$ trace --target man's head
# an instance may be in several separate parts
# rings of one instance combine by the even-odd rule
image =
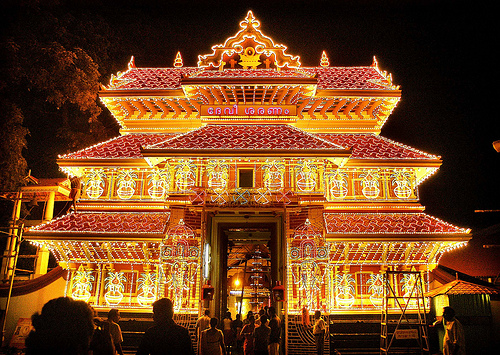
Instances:
[[[268,308],[268,313],[270,317],[274,317],[276,315],[276,311],[274,307],[272,306]]]
[[[216,328],[216,327],[218,323],[218,318],[214,317],[210,319],[210,324],[211,328]]]
[[[82,301],[76,301],[70,298],[65,297],[61,297],[48,301],[43,307],[41,313],[35,313],[32,317],[32,322],[34,329],[29,335],[26,340],[27,349],[29,354],[72,354],[83,355],[88,353],[88,349],[94,329],[93,316],[93,310],[89,305]]]
[[[443,318],[448,321],[451,321],[455,316],[455,312],[453,308],[448,306],[443,308]]]
[[[210,310],[208,309],[207,308],[204,312],[205,317],[206,316],[209,316],[210,314]]]
[[[260,318],[261,325],[264,326],[268,321],[268,317],[266,315],[262,315]]]
[[[315,311],[314,317],[315,319],[319,319],[321,317],[321,313],[318,309],[317,311]]]
[[[117,309],[111,309],[108,313],[108,320],[110,320],[116,323],[119,321],[120,317],[119,310]]]
[[[163,298],[159,300],[158,300],[153,303],[153,318],[155,322],[160,323],[165,322],[173,318],[173,304],[171,300],[167,298]]]

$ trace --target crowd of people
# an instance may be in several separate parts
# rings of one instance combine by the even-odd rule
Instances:
[[[210,318],[208,309],[203,316],[199,318],[196,327],[197,331],[198,351],[199,355],[230,354],[258,355],[263,354],[275,355],[279,354],[279,348],[281,341],[281,320],[277,315],[274,307],[268,307],[261,309],[256,315],[250,310],[245,319],[241,320],[241,315],[237,314],[234,321],[230,312],[226,312],[225,316],[221,323],[222,330],[214,329],[219,322],[217,318]],[[209,329],[208,321],[211,324]]]
[[[32,317],[33,330],[26,339],[26,355],[123,355],[123,336],[119,325],[120,315],[118,309],[110,309],[106,321],[96,317],[96,313],[87,303],[66,297],[60,297],[47,302],[43,307],[41,313],[35,313]],[[233,321],[230,311],[226,313],[224,318],[220,323],[218,318],[210,317],[210,313],[207,309],[198,320],[196,326],[196,335],[198,355],[219,355],[234,354],[255,355],[278,355],[281,339],[281,321],[273,307],[266,308],[254,315],[251,310],[243,321],[238,313]],[[191,355],[195,354],[189,331],[173,321],[173,302],[165,297],[153,303],[153,317],[154,325],[145,332],[137,351],[136,355],[177,355],[182,354]]]
[[[43,307],[41,313],[35,313],[32,317],[33,330],[26,339],[26,355],[123,355],[122,345],[123,337],[119,324],[120,314],[117,309],[110,309],[107,320],[97,318],[94,311],[87,303],[66,297],[61,297],[49,301]],[[254,314],[251,310],[243,321],[239,315],[233,320],[229,311],[220,323],[218,318],[210,317],[210,313],[207,309],[196,323],[196,335],[198,355],[218,355],[235,354],[254,355],[279,355],[281,339],[281,321],[273,307],[265,308]],[[173,321],[174,312],[172,300],[163,298],[153,303],[153,317],[154,325],[145,332],[136,354],[141,355],[177,355],[182,354],[195,355],[189,331]],[[443,345],[443,354],[465,354],[464,336],[463,327],[455,317],[455,312],[450,306],[443,309],[443,320],[430,326],[436,326],[442,322],[445,330]],[[317,355],[323,355],[326,326],[320,312],[316,311],[314,316],[315,320],[312,332],[315,338]]]

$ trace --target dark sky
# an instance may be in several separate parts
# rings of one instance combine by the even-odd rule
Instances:
[[[443,165],[436,174],[420,186],[420,198],[428,213],[462,227],[482,227],[500,222],[500,213],[473,213],[477,209],[500,209],[500,193],[498,173],[500,166],[500,153],[496,153],[492,147],[492,141],[500,139],[500,122],[496,106],[498,101],[498,71],[496,49],[498,45],[498,26],[495,11],[479,1],[471,2],[441,0],[399,1],[353,0],[347,1],[210,1],[198,2],[182,1],[122,0],[118,1],[72,0],[73,11],[88,11],[99,14],[121,33],[121,46],[135,50],[126,58],[117,58],[125,70],[130,55],[134,55],[138,67],[172,67],[176,51],[181,51],[185,66],[196,66],[197,55],[210,53],[212,45],[220,43],[237,32],[248,10],[252,10],[262,25],[261,30],[276,42],[285,44],[290,54],[299,55],[304,66],[318,66],[323,49],[327,52],[332,66],[350,66],[371,65],[373,55],[377,57],[380,68],[392,74],[394,83],[402,87],[402,99],[382,131],[383,136],[413,147],[442,157]]]

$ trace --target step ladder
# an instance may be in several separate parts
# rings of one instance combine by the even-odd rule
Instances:
[[[415,271],[386,271],[384,275],[384,303],[382,308],[381,323],[380,355],[385,354],[398,353],[412,351],[412,353],[429,354],[429,349],[428,328],[426,316],[427,315],[425,298],[423,292],[423,281],[421,272]],[[397,286],[402,278],[408,280],[406,289],[401,293]]]

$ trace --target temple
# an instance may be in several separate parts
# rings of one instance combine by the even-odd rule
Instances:
[[[285,336],[289,349],[311,341],[304,327],[304,315],[320,309],[323,314],[350,316],[373,313],[379,316],[386,297],[384,275],[392,271],[390,282],[395,295],[411,294],[420,274],[425,293],[431,289],[431,272],[444,252],[464,245],[470,239],[469,231],[426,214],[419,200],[418,187],[441,167],[441,158],[380,136],[381,129],[401,99],[401,90],[392,81],[391,75],[381,70],[375,58],[369,66],[331,67],[327,53],[318,54],[318,66],[303,66],[299,56],[289,54],[289,49],[264,34],[252,12],[248,12],[237,33],[198,58],[197,67],[185,67],[179,52],[170,68],[139,68],[131,58],[126,71],[117,73],[100,92],[100,98],[121,126],[120,137],[59,157],[58,164],[68,177],[81,183],[81,193],[72,212],[27,230],[23,237],[54,255],[60,266],[69,271],[64,294],[90,303],[97,310],[116,308],[128,313],[150,313],[152,301],[165,296],[174,300],[176,318],[192,328],[205,307],[222,319],[227,308],[233,315],[274,305],[286,321]],[[408,300],[409,310],[419,305]]]

